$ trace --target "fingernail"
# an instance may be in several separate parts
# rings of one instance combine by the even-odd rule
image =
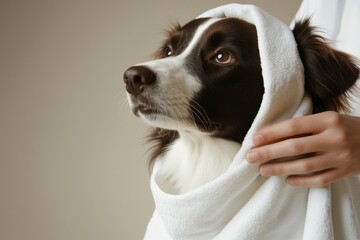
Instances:
[[[248,162],[253,163],[258,162],[260,158],[259,154],[256,152],[250,152],[247,154],[247,158]]]
[[[264,166],[260,168],[261,175],[268,176],[270,176],[272,173],[272,169],[270,167],[266,167]]]
[[[294,186],[296,186],[296,184],[294,180],[292,179],[288,179],[286,180],[287,184]]]
[[[254,135],[252,139],[254,144],[257,145],[259,145],[263,143],[264,141],[264,137],[262,135],[258,134],[256,135]]]

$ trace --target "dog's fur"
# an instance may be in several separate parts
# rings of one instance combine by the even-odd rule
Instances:
[[[125,72],[124,77],[130,105],[134,113],[155,128],[148,138],[154,143],[152,150],[151,163],[160,158],[163,162],[160,174],[166,181],[167,191],[174,193],[185,193],[215,178],[225,172],[238,150],[259,109],[264,91],[255,25],[236,18],[216,19],[203,19],[192,20],[182,27],[177,25],[167,33],[167,39],[155,54],[155,60],[133,66]],[[359,75],[359,70],[351,57],[330,47],[323,38],[316,34],[308,19],[296,24],[293,32],[305,70],[305,89],[313,100],[314,113],[330,110],[338,111],[347,109],[346,92],[355,82]]]

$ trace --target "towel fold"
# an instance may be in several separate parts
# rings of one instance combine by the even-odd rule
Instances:
[[[263,127],[286,119],[303,116],[312,113],[311,99],[304,93],[304,78],[303,67],[297,50],[297,46],[292,33],[288,26],[255,6],[250,5],[230,4],[210,10],[199,16],[216,18],[233,17],[239,18],[252,23],[256,26],[258,37],[258,43],[265,91],[260,109],[237,154],[227,172],[214,180],[190,192],[179,195],[169,194],[162,190],[156,179],[157,174],[161,166],[161,161],[156,161],[151,178],[151,187],[156,209],[150,221],[144,239],[158,240],[175,239],[197,240],[220,239],[224,240],[239,239],[249,240],[284,239],[324,240],[335,239],[360,239],[360,179],[356,177],[346,179],[327,187],[319,188],[295,188],[286,184],[284,177],[272,177],[266,178],[259,175],[257,166],[249,164],[245,158],[247,151],[253,146],[252,139],[254,132]]]

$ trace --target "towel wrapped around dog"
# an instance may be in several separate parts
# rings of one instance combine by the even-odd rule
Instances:
[[[256,240],[273,239],[282,240],[301,239],[305,240],[360,239],[360,181],[358,177],[347,178],[324,188],[295,188],[286,184],[284,177],[270,177],[266,178],[259,175],[258,167],[248,163],[245,158],[247,151],[253,147],[252,138],[253,134],[262,127],[287,119],[306,115],[312,113],[312,106],[310,98],[304,93],[304,79],[303,66],[297,50],[297,46],[290,28],[270,15],[255,6],[247,5],[230,4],[210,10],[202,14],[198,18],[207,17],[217,18],[234,17],[239,18],[254,24],[257,30],[259,50],[265,91],[259,111],[239,150],[227,172],[214,180],[188,193],[177,195],[169,194],[162,190],[157,180],[157,174],[161,166],[161,158],[155,164],[151,179],[151,187],[156,209],[150,221],[144,238],[157,240],[168,239],[204,240],[213,239],[229,240],[233,239]]]

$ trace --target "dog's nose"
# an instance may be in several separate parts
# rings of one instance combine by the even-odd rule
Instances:
[[[143,66],[133,66],[126,70],[124,74],[124,81],[126,85],[126,90],[131,94],[136,96],[140,94],[144,91],[146,86],[151,84],[156,81],[156,76],[154,72],[147,68]]]

